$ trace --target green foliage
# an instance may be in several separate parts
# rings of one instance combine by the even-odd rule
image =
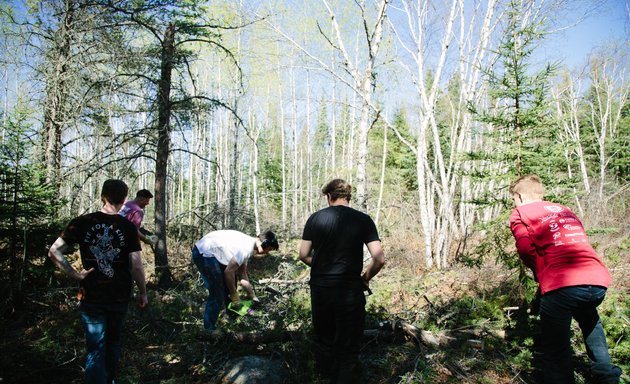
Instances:
[[[395,195],[401,194],[405,195],[416,194],[417,184],[415,156],[410,148],[399,139],[392,129],[387,128],[387,147],[385,163],[386,170],[385,175],[385,184],[391,186],[395,186],[399,187],[400,191],[391,191]],[[380,172],[381,168],[385,129],[383,124],[377,123],[369,132],[369,142],[370,150],[374,155],[369,159],[373,166],[369,168],[374,172],[373,180],[380,180]],[[407,118],[407,113],[405,109],[400,109],[395,113],[393,125],[397,132],[409,143],[414,142]]]
[[[5,133],[4,139],[0,145],[0,177],[2,184],[0,191],[0,226],[4,229],[15,229],[45,224],[50,219],[50,215],[64,202],[54,198],[52,189],[44,183],[44,169],[41,163],[35,162],[33,139],[35,132],[28,120],[28,114],[24,111],[17,111],[15,115],[8,118],[2,128]]]
[[[615,364],[619,365],[625,373],[630,371],[630,331],[629,327],[630,311],[630,303],[626,295],[620,292],[608,293],[606,298],[599,308],[599,313],[604,326],[610,349],[611,358]]]
[[[521,1],[514,0],[509,3],[507,13],[508,19],[503,38],[496,52],[498,59],[494,67],[486,71],[486,78],[489,84],[489,96],[494,107],[481,111],[472,105],[471,111],[480,121],[489,125],[489,129],[482,134],[496,144],[486,149],[486,157],[500,164],[504,164],[511,177],[531,173],[543,174],[548,172],[549,166],[558,167],[561,151],[554,151],[554,143],[548,109],[547,91],[549,84],[549,79],[555,70],[555,66],[549,65],[534,74],[529,73],[529,62],[537,44],[544,36],[541,23],[523,23],[525,3]]]
[[[497,259],[510,268],[518,268],[521,264],[516,254],[507,251],[514,240],[508,225],[509,211],[505,208],[498,217],[485,223],[479,223],[474,229],[484,235],[481,241],[468,252],[464,252],[458,256],[458,260],[468,266],[480,266],[488,259]]]
[[[477,229],[484,235],[480,243],[468,254],[460,256],[468,264],[480,264],[483,258],[495,258],[511,268],[521,268],[516,255],[507,251],[513,241],[507,223],[512,204],[507,199],[507,185],[520,176],[534,173],[541,177],[548,193],[547,199],[567,204],[574,195],[574,187],[578,180],[566,176],[567,164],[561,144],[557,139],[551,116],[548,93],[549,80],[556,70],[554,65],[549,64],[537,72],[531,72],[529,63],[538,44],[545,36],[542,22],[524,22],[523,18],[527,13],[524,8],[531,5],[524,1],[512,0],[507,5],[507,23],[503,37],[496,52],[498,59],[493,67],[485,71],[489,87],[490,103],[493,107],[483,110],[471,105],[469,110],[481,122],[487,124],[486,129],[479,133],[487,139],[484,149],[466,156],[481,166],[470,174],[477,182],[486,183],[491,182],[496,186],[472,201],[481,208],[490,207],[500,207],[501,213],[489,222],[478,224]],[[485,171],[485,164],[501,165],[499,174]],[[522,268],[518,275],[524,276]]]
[[[387,162],[386,163],[389,172],[395,172],[402,180],[402,184],[410,191],[417,189],[417,181],[415,167],[415,157],[412,151],[409,147],[398,140],[390,133],[390,140],[388,140]],[[405,109],[399,109],[395,115],[394,120],[394,126],[403,137],[409,142],[413,142],[410,128],[407,119]]]
[[[266,196],[266,200],[270,201],[275,209],[279,211],[282,206],[282,168],[281,159],[269,156],[264,158],[261,168],[259,169],[261,189]]]
[[[324,152],[327,153],[331,150],[331,134],[328,122],[329,117],[327,111],[326,104],[323,99],[319,102],[321,103],[320,111],[318,115],[317,123],[313,139],[313,146],[316,148],[323,148]]]
[[[7,267],[8,273],[0,280],[3,284],[7,276],[11,286],[7,291],[7,298],[9,303],[21,301],[27,248],[32,253],[31,247],[37,247],[42,239],[28,239],[34,234],[54,223],[52,216],[58,207],[65,202],[57,198],[53,188],[44,182],[44,167],[35,160],[33,140],[36,134],[29,121],[28,112],[18,109],[13,115],[7,117],[2,127],[4,139],[0,144],[0,245],[0,265]],[[3,299],[1,305],[7,304]],[[27,278],[32,276],[27,273]]]

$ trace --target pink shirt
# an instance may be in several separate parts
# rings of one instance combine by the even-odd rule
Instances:
[[[144,215],[144,211],[137,204],[134,200],[128,200],[123,206],[119,212],[119,216],[120,215],[126,218],[134,224],[138,228],[140,228]]]
[[[575,214],[568,208],[562,205],[543,201],[539,201],[525,204],[513,210],[510,219],[510,227],[516,241],[516,247],[520,257],[526,265],[534,271],[540,284],[542,294],[564,287],[580,285],[593,285],[608,287],[611,282],[611,277],[609,272],[590,244],[582,224]]]

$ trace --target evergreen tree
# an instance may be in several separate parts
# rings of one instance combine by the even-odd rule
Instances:
[[[545,37],[543,21],[531,20],[535,5],[524,0],[510,0],[506,13],[507,18],[503,36],[495,52],[497,59],[485,73],[488,84],[489,107],[481,109],[471,105],[470,110],[480,122],[485,123],[484,131],[479,133],[483,143],[483,150],[470,154],[470,158],[476,161],[476,181],[487,186],[485,194],[475,202],[482,208],[500,212],[495,219],[480,225],[486,237],[473,251],[473,256],[469,261],[480,262],[484,256],[493,255],[510,267],[520,268],[521,280],[525,280],[525,271],[515,255],[505,251],[513,241],[510,231],[506,224],[512,205],[507,193],[507,185],[521,175],[537,173],[543,180],[550,192],[563,180],[566,168],[563,152],[554,139],[548,96],[549,80],[556,66],[549,64],[537,71],[532,71],[532,56],[537,46]],[[555,196],[548,195],[553,200]]]
[[[560,155],[556,150],[549,111],[548,96],[549,79],[555,70],[555,66],[548,64],[542,69],[532,74],[530,73],[532,56],[536,48],[544,37],[542,22],[529,22],[524,18],[529,14],[527,2],[522,0],[511,0],[507,12],[507,25],[502,39],[496,51],[497,59],[494,66],[485,72],[489,87],[489,108],[482,110],[472,107],[472,111],[480,121],[487,124],[487,130],[481,134],[492,144],[484,146],[488,149],[481,154],[482,158],[489,160],[503,167],[502,178],[506,181],[525,174],[536,173],[549,178],[557,176],[549,169],[559,162]]]
[[[28,248],[39,243],[42,239],[35,236],[39,229],[47,228],[55,211],[63,202],[58,199],[56,188],[45,182],[45,168],[42,163],[37,161],[34,153],[36,132],[29,120],[29,112],[22,109],[16,111],[10,116],[5,117],[2,126],[3,138],[0,144],[0,242],[8,242],[8,247],[1,247],[0,263],[5,271],[8,263],[10,274],[10,285],[7,297],[11,305],[18,303],[22,296],[22,283]]]

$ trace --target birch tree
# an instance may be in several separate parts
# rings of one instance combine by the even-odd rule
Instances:
[[[564,141],[565,146],[568,176],[572,177],[573,172],[571,159],[575,157],[577,162],[581,181],[584,192],[588,195],[591,191],[591,184],[589,179],[587,163],[581,133],[584,124],[582,118],[583,114],[582,103],[582,80],[579,74],[576,79],[571,73],[565,72],[562,76],[561,82],[551,89],[555,107],[556,117],[562,133],[561,137],[566,138]],[[576,198],[580,211],[581,206]]]
[[[496,27],[498,2],[494,1],[484,2],[474,2],[471,8],[464,7],[464,1],[454,0],[447,4],[444,14],[433,14],[435,4],[431,2],[402,1],[402,18],[405,24],[389,22],[407,59],[401,61],[415,87],[419,103],[418,107],[416,143],[410,142],[394,129],[398,137],[412,149],[416,159],[416,177],[418,186],[419,218],[423,230],[424,242],[423,258],[427,267],[447,267],[451,241],[460,237],[472,223],[474,211],[471,207],[460,204],[459,211],[456,203],[457,193],[464,202],[472,199],[470,180],[466,175],[462,176],[462,169],[470,174],[470,165],[462,161],[463,154],[472,150],[472,130],[475,123],[466,112],[466,104],[482,98],[481,69],[487,60],[492,34]],[[446,76],[457,84],[452,94],[444,94],[442,85]],[[441,119],[438,115],[438,108],[446,112]],[[448,121],[440,121],[446,117]]]
[[[606,55],[592,57],[590,64],[590,73],[591,89],[587,99],[589,114],[588,121],[596,140],[595,151],[599,160],[598,167],[598,193],[599,199],[603,200],[608,166],[615,153],[609,153],[611,144],[620,132],[620,124],[623,110],[628,102],[629,89],[625,74],[625,67],[611,57]]]
[[[363,210],[367,210],[367,177],[366,168],[368,153],[368,132],[372,125],[373,97],[376,84],[376,77],[375,68],[383,35],[383,29],[386,18],[387,6],[390,0],[382,0],[377,3],[377,9],[376,18],[370,27],[364,1],[357,4],[361,13],[364,31],[365,47],[365,56],[361,58],[365,62],[365,66],[361,69],[358,59],[353,61],[346,47],[346,43],[336,16],[327,0],[322,0],[332,21],[334,32],[334,39],[325,36],[327,40],[343,58],[343,67],[350,75],[353,81],[353,87],[360,98],[360,111],[358,141],[358,152],[356,176],[357,203]]]
[[[363,210],[367,210],[367,177],[366,168],[368,153],[368,132],[373,123],[374,112],[379,108],[374,107],[373,99],[376,82],[376,75],[375,68],[378,62],[379,52],[382,41],[387,8],[390,0],[379,0],[374,9],[366,5],[366,1],[358,1],[354,4],[358,12],[362,30],[362,39],[355,44],[358,54],[354,58],[350,50],[354,43],[349,42],[331,2],[327,0],[321,0],[326,12],[332,23],[332,32],[330,36],[318,22],[316,27],[326,43],[334,50],[342,62],[336,66],[332,66],[329,61],[273,24],[272,28],[278,32],[306,56],[336,80],[347,86],[359,98],[359,130],[357,140],[356,176],[357,204]]]

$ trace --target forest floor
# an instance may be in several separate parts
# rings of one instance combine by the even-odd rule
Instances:
[[[480,269],[456,265],[444,271],[423,271],[409,263],[389,263],[372,284],[373,295],[367,298],[368,319],[366,328],[381,330],[364,339],[361,354],[365,383],[536,383],[530,364],[537,318],[528,315],[513,272],[494,262],[486,262]],[[230,318],[224,314],[219,321],[226,337],[209,339],[202,336],[202,310],[206,292],[190,262],[186,247],[173,248],[169,257],[177,283],[168,290],[149,289],[150,305],[142,310],[131,304],[126,323],[121,371],[117,383],[222,383],[226,363],[235,358],[245,356],[264,357],[279,364],[285,383],[325,383],[314,374],[310,340],[310,308],[306,267],[297,261],[293,250],[253,259],[250,263],[250,276],[263,303],[262,308],[247,316]],[[76,284],[52,272],[53,267],[41,262],[39,278],[31,275],[23,305],[0,318],[1,332],[0,383],[81,383],[84,358],[84,339],[77,309]],[[630,365],[630,315],[628,303],[630,261],[628,237],[616,242],[615,254],[606,260],[615,280],[600,311],[608,334],[613,360],[624,369],[627,382]],[[447,331],[452,338],[439,347],[429,346],[390,324],[409,324],[438,336]],[[577,327],[574,331],[578,384],[587,382],[584,375],[586,359]],[[229,335],[254,332],[270,336],[257,342],[239,342]],[[144,256],[151,273],[150,250]]]

